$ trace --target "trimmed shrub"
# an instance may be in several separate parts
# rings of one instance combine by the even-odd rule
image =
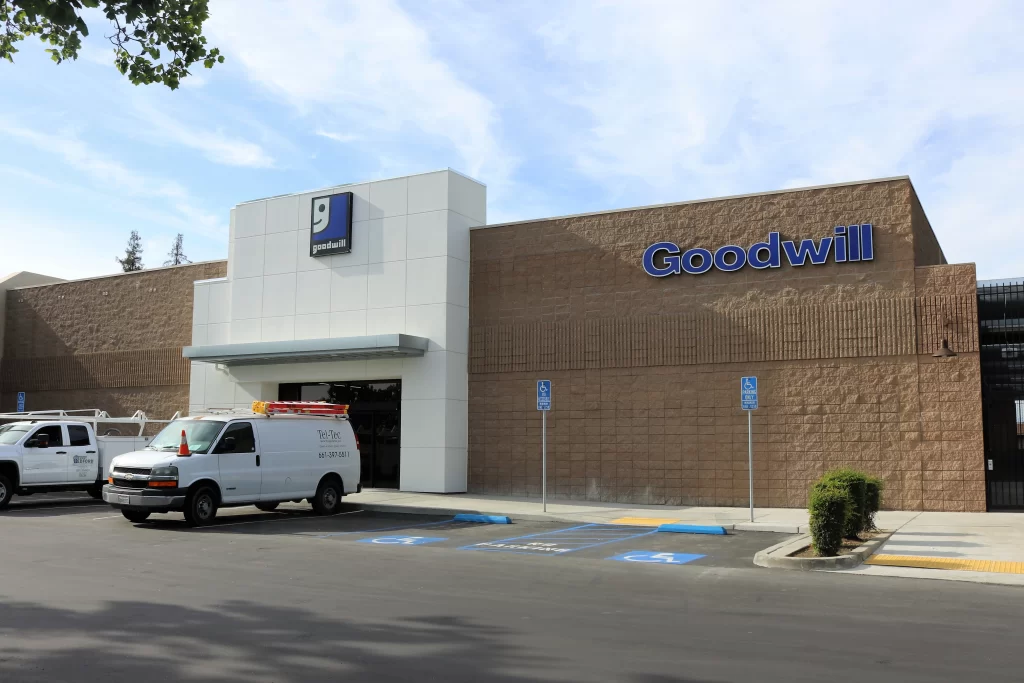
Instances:
[[[809,504],[810,525],[813,547],[819,556],[836,556],[841,548],[849,511],[852,506],[848,489],[827,481],[821,480],[811,488]]]
[[[884,486],[883,482],[880,478],[870,476],[866,477],[865,494],[865,507],[863,523],[863,531],[876,531],[877,527],[875,521],[875,517],[881,506]]]
[[[864,529],[864,516],[866,504],[866,475],[853,469],[845,468],[827,472],[821,480],[848,489],[851,504],[851,508],[848,514],[844,530],[844,536],[849,539],[858,540],[858,534]]]

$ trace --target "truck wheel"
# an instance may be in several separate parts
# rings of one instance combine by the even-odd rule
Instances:
[[[268,512],[276,510],[280,502],[267,502],[265,503],[256,503],[255,507],[261,511]]]
[[[8,477],[0,473],[0,509],[6,508],[14,494],[14,488]]]
[[[127,510],[122,510],[123,516],[129,521],[133,523],[141,523],[146,521],[149,517],[151,513],[147,511]]]
[[[343,493],[340,481],[335,477],[326,477],[320,482],[315,496],[312,502],[313,509],[319,515],[336,515],[340,508]]]
[[[204,526],[210,524],[215,518],[217,511],[217,499],[214,490],[207,486],[202,486],[189,494],[185,502],[184,515],[187,523],[191,526]]]
[[[102,496],[102,486],[97,485],[89,488],[87,490],[88,495],[92,498],[96,499],[100,499]]]

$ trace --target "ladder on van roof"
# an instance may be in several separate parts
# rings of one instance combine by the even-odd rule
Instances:
[[[295,401],[254,401],[252,405],[252,412],[259,414],[272,415],[306,415],[340,417],[348,415],[348,405],[319,402]]]

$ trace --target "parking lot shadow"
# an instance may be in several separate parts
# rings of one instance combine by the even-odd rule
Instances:
[[[19,500],[10,504],[7,508],[0,510],[0,519],[6,518],[29,517],[52,517],[82,514],[95,514],[97,510],[104,511],[112,509],[105,503],[91,499],[67,501],[48,501],[44,500],[34,501]]]
[[[134,601],[108,602],[97,611],[78,611],[31,603],[0,603],[0,680],[33,683],[60,681],[93,682],[117,680],[204,683],[231,681],[293,683],[357,681],[393,681],[502,682],[550,680],[551,673],[572,665],[516,644],[511,631],[448,615],[358,623],[345,618],[342,609],[333,619],[294,607],[274,607],[236,600],[200,609],[178,605]],[[691,679],[643,675],[631,679],[638,683],[713,683]]]

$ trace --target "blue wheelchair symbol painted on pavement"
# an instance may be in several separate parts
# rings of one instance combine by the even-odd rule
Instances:
[[[363,539],[357,542],[364,543],[369,543],[385,545],[393,545],[408,546],[419,545],[443,541],[447,540],[447,538],[439,537],[398,536],[397,536],[382,536],[371,538]]]
[[[706,555],[698,554],[690,554],[650,551],[644,551],[636,550],[613,556],[607,559],[626,562],[680,565],[685,564],[704,557]]]

